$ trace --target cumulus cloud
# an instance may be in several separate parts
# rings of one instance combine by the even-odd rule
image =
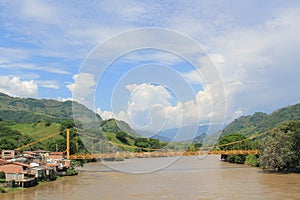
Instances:
[[[156,104],[164,106],[169,106],[170,104],[167,100],[171,98],[171,96],[167,90],[162,86],[156,86],[149,84],[144,83],[140,85],[134,84],[125,86],[130,92],[131,93],[130,97],[130,101],[129,108],[131,110],[143,111],[147,109],[151,106]]]
[[[129,119],[131,119],[130,124],[133,124],[135,127],[155,130],[160,129],[165,125],[166,117],[165,108],[171,105],[169,101],[171,97],[167,89],[159,85],[157,86],[149,84],[144,83],[139,85],[135,84],[125,86],[130,93],[130,98],[128,104],[127,114]]]
[[[99,107],[96,112],[106,119],[111,118],[116,118],[127,122],[135,129],[151,131],[157,132],[161,130],[179,127],[194,125],[205,123],[209,124],[212,117],[218,117],[216,115],[222,115],[224,107],[220,108],[217,103],[213,104],[212,98],[217,98],[219,94],[213,94],[209,87],[213,86],[207,86],[196,94],[194,99],[188,101],[182,102],[178,99],[176,104],[172,103],[175,100],[166,88],[160,85],[154,85],[146,83],[143,83],[139,85],[135,84],[125,86],[130,93],[127,110],[122,110],[117,113],[110,111],[103,111]],[[220,119],[225,116],[219,116]]]
[[[71,92],[73,96],[73,99],[89,107],[93,106],[91,104],[93,100],[93,94],[96,84],[95,80],[94,79],[94,75],[89,73],[81,73],[73,75],[73,78],[74,82],[70,84],[67,85],[67,87]]]
[[[38,95],[38,86],[36,82],[32,80],[28,81],[23,81],[18,77],[15,76],[11,78],[7,76],[0,76],[0,92],[2,92],[12,96],[25,97],[37,97]]]

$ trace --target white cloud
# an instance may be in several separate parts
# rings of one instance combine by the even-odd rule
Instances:
[[[171,104],[167,101],[171,98],[171,96],[166,89],[162,86],[156,86],[149,84],[144,83],[140,85],[132,84],[134,85],[128,85],[126,88],[130,91],[131,95],[130,96],[130,100],[129,109],[133,111],[144,111],[153,105],[157,104],[160,105],[164,106],[168,106]]]
[[[58,89],[60,88],[57,82],[56,81],[46,80],[44,81],[36,81],[37,84],[41,87],[53,89]]]
[[[149,84],[144,83],[139,85],[133,84],[126,87],[130,92],[130,99],[129,99],[127,112],[124,111],[127,115],[130,120],[130,124],[140,129],[144,129],[157,130],[162,129],[165,124],[166,118],[166,114],[164,108],[171,106],[169,100],[171,96],[167,90],[167,89],[160,85],[156,86]]]
[[[154,131],[156,132],[161,130],[185,126],[194,125],[201,123],[209,124],[212,117],[217,118],[218,122],[222,124],[222,113],[224,113],[224,107],[220,107],[219,101],[213,101],[212,98],[218,98],[218,94],[213,94],[210,90],[210,86],[205,87],[205,89],[198,92],[194,99],[184,102],[177,101],[176,105],[172,105],[170,101],[174,100],[166,88],[162,86],[143,83],[139,85],[135,84],[129,85],[126,87],[130,93],[127,110],[122,110],[117,113],[110,111],[102,111],[99,107],[97,111],[104,119],[115,118],[128,122],[132,127],[141,130]]]
[[[0,65],[9,63],[14,62],[18,62],[16,61],[27,59],[29,56],[28,52],[26,50],[22,49],[11,48],[5,47],[0,47],[0,53],[1,51],[0,60]]]
[[[184,62],[184,60],[178,56],[170,52],[166,52],[157,50],[158,51],[152,52],[144,52],[138,51],[125,56],[124,59],[125,62],[133,63],[145,61],[151,61],[155,63],[158,63],[166,65],[171,65],[176,64],[182,62]]]
[[[5,76],[0,76],[0,91],[7,94],[12,96],[25,97],[37,97],[38,95],[38,86],[33,80],[27,81],[23,81],[19,78],[21,77],[12,77],[12,78]]]
[[[59,68],[58,66],[54,66],[53,64],[48,64],[48,66],[43,66],[29,62],[28,61],[30,58],[34,53],[29,49],[18,48],[14,48],[0,47],[0,53],[1,51],[0,60],[0,68],[7,69],[13,69],[11,70],[21,69],[47,72],[59,74],[70,74],[70,72],[64,70]]]
[[[57,97],[57,99],[55,100],[63,102],[68,101],[73,101],[73,98],[70,97],[66,98],[61,97]]]
[[[197,70],[190,71],[186,73],[183,74],[183,75],[190,83],[195,84],[203,84],[204,82],[203,78],[202,78],[200,70],[195,69]]]
[[[94,75],[93,74],[85,73],[79,73],[81,74],[77,74],[73,75],[73,77],[74,83],[68,84],[67,87],[71,92],[73,96],[73,99],[89,107],[91,107],[92,106],[94,89],[95,89],[96,83],[94,79]]]
[[[64,70],[52,67],[46,66],[39,66],[34,64],[28,63],[12,63],[10,64],[0,64],[0,68],[11,69],[25,69],[37,71],[42,71],[51,73],[62,74],[70,74],[70,73]]]
[[[300,83],[297,77],[300,72],[299,64],[300,60],[296,50],[300,48],[299,31],[300,33],[299,23],[300,17],[299,10],[286,10],[274,19],[265,22],[254,28],[240,28],[226,33],[212,40],[212,51],[218,52],[224,58],[222,62],[216,62],[216,66],[219,71],[222,78],[226,93],[228,106],[228,119],[240,112],[240,108],[246,114],[262,110],[269,112],[287,104],[297,103],[299,96],[295,94],[297,87]],[[284,94],[285,98],[281,98]]]
[[[58,11],[57,7],[51,6],[51,5],[47,3],[42,1],[28,0],[29,1],[18,2],[21,3],[21,13],[22,15],[32,19],[32,20],[39,21],[42,23],[54,23],[59,21],[58,16]]]

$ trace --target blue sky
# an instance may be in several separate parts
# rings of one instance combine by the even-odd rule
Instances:
[[[300,1],[227,1],[223,0],[213,1],[108,1],[15,1],[7,0],[0,3],[0,91],[17,97],[50,98],[60,100],[72,99],[74,90],[85,97],[75,99],[95,110],[105,118],[114,117],[127,121],[134,127],[157,130],[175,127],[179,124],[188,125],[192,123],[210,123],[212,118],[228,123],[236,117],[253,113],[257,111],[270,112],[281,107],[299,102],[300,68],[300,59],[298,51],[300,47]],[[199,43],[206,52],[200,59],[198,66],[193,66],[177,54],[156,49],[145,49],[134,51],[118,57],[98,80],[93,73],[84,73],[86,59],[104,42],[127,31],[147,27],[165,28],[177,32],[190,38]],[[208,81],[196,72],[200,66],[204,72],[211,61],[218,72],[224,90],[220,90],[218,81]],[[106,54],[117,52],[118,44],[114,44]],[[193,51],[186,45],[180,44],[180,50]],[[144,38],[153,37],[157,40],[161,37],[146,34]],[[126,42],[133,43],[139,39],[132,37]],[[86,98],[94,98],[92,106]],[[170,43],[178,44],[178,41],[170,39]]]

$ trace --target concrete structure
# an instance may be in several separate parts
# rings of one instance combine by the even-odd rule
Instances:
[[[11,159],[15,158],[15,157],[17,154],[18,153],[14,150],[3,150],[1,154],[2,159]]]

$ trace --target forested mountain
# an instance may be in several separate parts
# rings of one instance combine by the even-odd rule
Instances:
[[[224,128],[222,132],[222,136],[230,134],[234,134],[236,133],[241,134],[247,136],[257,133],[259,133],[270,130],[278,126],[284,122],[290,121],[293,120],[300,120],[300,103],[294,105],[285,107],[278,110],[270,114],[262,113],[263,112],[258,112],[252,115],[247,116],[243,116],[235,120]]]
[[[61,124],[63,121],[68,120],[73,118],[72,106],[75,106],[76,110],[76,118],[85,123],[95,123],[95,116],[98,120],[99,124],[102,128],[104,132],[114,132],[123,131],[129,134],[137,136],[138,135],[127,123],[122,121],[118,121],[114,119],[104,120],[97,114],[87,108],[83,105],[73,101],[68,101],[62,102],[54,100],[48,99],[42,99],[24,98],[12,97],[3,93],[0,93],[0,119],[3,121],[8,121],[13,122],[18,124],[25,123],[35,123],[39,121],[44,121],[55,122]],[[91,127],[97,128],[97,125],[93,124]]]
[[[0,93],[0,118],[5,121],[10,121],[18,123],[26,123],[35,122],[39,120],[56,122],[60,123],[63,120],[72,118],[72,104],[73,102],[77,109],[79,109],[82,114],[83,118],[88,118],[95,119],[95,113],[84,106],[78,103],[70,101],[61,102],[59,101],[48,99],[44,99],[22,98],[12,97],[2,93]],[[101,117],[97,115],[100,121],[102,121]]]
[[[106,137],[113,142],[128,145],[139,145],[135,144],[138,139],[139,134],[134,131],[126,122],[120,121],[113,119],[104,120],[98,115],[83,105],[72,101],[61,102],[56,100],[46,99],[20,98],[12,97],[0,92],[0,149],[13,149],[23,145],[31,141],[46,137],[50,135],[66,128],[70,128],[72,133],[74,125],[78,125],[77,130],[81,131],[84,125],[86,135],[87,134],[92,135],[100,139],[105,139]],[[61,135],[40,144],[42,146],[36,146],[33,148],[45,148],[48,150],[53,151],[57,148],[61,151],[65,151],[65,137]],[[81,146],[81,150],[85,150],[79,137],[71,133],[71,143],[75,143],[79,142]],[[78,152],[78,149],[74,149],[76,145],[71,146],[71,152]],[[147,140],[145,143],[149,144],[154,141]],[[76,124],[73,119],[73,115],[76,115]],[[74,106],[76,112],[73,112]],[[100,125],[101,130],[98,129]],[[155,140],[156,143],[160,142]]]

